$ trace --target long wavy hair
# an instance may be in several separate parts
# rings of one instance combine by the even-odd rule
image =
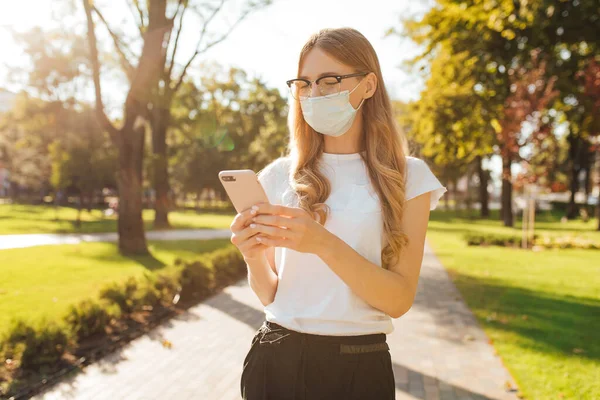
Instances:
[[[381,260],[383,268],[387,268],[398,260],[402,250],[408,243],[408,236],[400,230],[400,222],[404,211],[406,158],[409,153],[407,138],[399,129],[395,121],[390,100],[384,84],[378,58],[374,49],[368,40],[357,30],[349,28],[324,29],[312,35],[301,50],[298,66],[298,75],[309,51],[317,47],[342,63],[354,68],[358,72],[372,72],[376,74],[378,82],[377,89],[372,97],[365,100],[359,112],[362,113],[364,133],[361,147],[367,151],[362,157],[366,164],[371,182],[379,197],[381,206],[385,241],[382,248]],[[330,183],[317,167],[324,148],[323,136],[310,127],[304,119],[299,101],[294,101],[289,114],[290,135],[289,150],[291,161],[290,182],[298,197],[298,206],[313,215],[319,223],[324,225],[330,212],[329,207],[324,203],[330,194],[331,188]]]

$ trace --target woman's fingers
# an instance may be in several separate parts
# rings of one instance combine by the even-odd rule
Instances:
[[[234,218],[229,228],[233,231],[239,231],[243,229],[248,225],[251,218],[255,216],[255,215],[251,213],[252,209],[253,208],[249,208],[240,213],[237,214]]]
[[[256,210],[256,215],[262,214],[266,214],[279,215],[288,217],[293,218],[299,218],[307,215],[306,211],[300,208],[296,207],[291,207],[280,205],[276,205],[268,203],[259,203],[251,208]]]
[[[258,223],[258,224],[274,226],[289,229],[295,229],[299,227],[300,222],[294,218],[290,218],[278,215],[263,214],[254,216],[250,219],[250,223]]]
[[[269,246],[259,241],[254,240],[254,238],[245,241],[238,246],[237,246],[239,250],[243,253],[246,253],[258,250],[266,249]]]

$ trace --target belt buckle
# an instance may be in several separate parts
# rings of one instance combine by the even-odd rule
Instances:
[[[290,336],[290,333],[283,329],[279,328],[274,329],[270,329],[268,326],[264,325],[261,329],[262,329],[262,334],[260,337],[259,343],[264,344],[271,344],[276,343],[280,341],[284,338]]]

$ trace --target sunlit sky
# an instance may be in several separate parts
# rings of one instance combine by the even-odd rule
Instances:
[[[358,29],[371,41],[379,57],[385,82],[392,97],[403,100],[417,99],[422,84],[421,80],[400,68],[401,62],[415,55],[418,49],[410,40],[394,36],[385,37],[384,33],[390,27],[399,27],[401,16],[417,15],[426,10],[428,1],[390,0],[274,0],[272,5],[251,14],[238,25],[228,39],[205,53],[198,61],[214,60],[225,66],[236,66],[264,79],[270,85],[286,91],[285,81],[295,76],[299,50],[310,34],[322,28],[348,26]],[[10,27],[24,32],[34,26],[49,27],[53,24],[52,15],[53,1],[43,0],[26,0],[18,2],[4,2],[0,7],[0,27]],[[26,63],[21,50],[6,29],[0,29],[0,41],[2,48],[0,55],[0,87],[18,90],[20,86],[8,81],[6,64],[13,66]],[[130,14],[128,9],[122,6],[127,0],[95,1],[114,28],[122,27],[123,13]],[[191,51],[199,35],[191,29],[182,38],[182,49]],[[234,19],[235,5],[240,5],[243,1],[229,0],[229,22]],[[77,8],[75,13],[80,12],[81,24],[86,20],[80,2],[73,0]],[[98,23],[97,30],[103,30]],[[126,21],[132,24],[132,19]]]
[[[299,51],[308,37],[321,28],[350,26],[362,32],[373,45],[378,55],[385,83],[392,98],[407,101],[418,98],[423,85],[422,78],[400,66],[419,52],[418,47],[408,39],[394,35],[385,37],[386,29],[400,27],[400,18],[421,15],[429,8],[430,0],[275,0],[272,5],[252,13],[241,22],[227,39],[211,49],[196,60],[195,66],[204,61],[215,61],[225,67],[232,66],[242,68],[252,76],[260,76],[269,86],[277,88],[287,96],[285,81],[295,77]],[[85,33],[85,17],[80,0],[63,0],[59,1],[39,0],[8,1],[4,0],[0,6],[0,86],[17,93],[22,87],[18,82],[12,82],[8,76],[8,67],[26,68],[29,62],[6,28],[11,28],[20,32],[28,30],[35,26],[49,28],[56,25],[56,15],[60,17],[61,23],[76,27],[78,31]],[[127,0],[95,0],[97,5],[114,29],[135,33],[135,27],[130,10],[125,6]],[[124,94],[118,78],[103,76],[106,107],[116,109],[120,108]],[[182,65],[193,51],[200,29],[198,24],[188,22],[181,40],[178,62]],[[229,8],[213,28],[217,33],[221,29],[225,30],[232,21],[244,0],[228,0]],[[64,4],[72,4],[74,8],[65,14]],[[97,22],[96,30],[101,38],[103,27]],[[192,71],[192,76],[197,77],[201,70],[197,68]],[[219,0],[207,0],[219,4]],[[495,164],[492,169],[498,170]]]

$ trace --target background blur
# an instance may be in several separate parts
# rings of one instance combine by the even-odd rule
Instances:
[[[398,122],[409,139],[413,155],[423,159],[449,190],[431,216],[427,242],[448,275],[443,277],[457,290],[516,383],[496,382],[508,394],[528,399],[600,398],[600,52],[597,35],[600,30],[600,4],[595,0],[442,0],[432,1],[154,0],[34,0],[0,4],[0,300],[0,394],[23,399],[60,380],[61,374],[91,363],[151,328],[219,293],[246,276],[245,262],[229,242],[228,228],[235,213],[216,175],[221,169],[259,169],[284,153],[288,141],[287,114],[291,97],[284,81],[296,77],[299,50],[310,35],[322,28],[350,26],[362,32],[376,49]],[[429,399],[444,393],[438,373],[431,385],[410,386],[395,369],[399,394]],[[457,398],[501,398],[485,389],[470,388],[466,396],[456,383],[453,394]],[[420,287],[422,299],[435,295]],[[171,341],[161,338],[161,347],[169,349]],[[219,378],[206,376],[205,387]]]

